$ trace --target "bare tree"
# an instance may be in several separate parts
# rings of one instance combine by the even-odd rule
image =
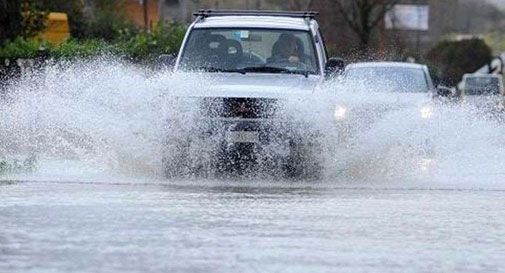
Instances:
[[[394,7],[395,4],[399,2],[399,0],[333,0],[333,7],[338,12],[347,23],[352,31],[357,35],[363,48],[368,48],[373,32],[383,21],[385,14]]]
[[[306,10],[311,4],[311,0],[289,0],[288,3],[288,9],[297,11]]]

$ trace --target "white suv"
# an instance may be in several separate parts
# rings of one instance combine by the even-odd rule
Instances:
[[[175,63],[174,71],[178,73],[203,75],[209,79],[205,91],[189,90],[183,96],[199,106],[199,118],[192,119],[190,128],[184,136],[169,137],[163,161],[166,176],[192,175],[212,172],[254,170],[261,165],[281,169],[291,176],[312,175],[320,171],[320,166],[314,158],[315,132],[312,125],[283,116],[278,110],[283,101],[288,98],[312,96],[317,85],[343,68],[343,62],[336,58],[328,59],[324,42],[313,12],[237,11],[202,10],[194,14],[196,19],[189,28]],[[181,124],[181,121],[170,120],[170,124]],[[202,138],[206,144],[202,148]],[[266,149],[273,146],[277,149]]]

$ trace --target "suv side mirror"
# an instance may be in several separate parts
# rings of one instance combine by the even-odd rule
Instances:
[[[325,67],[325,75],[327,78],[331,78],[339,74],[343,71],[345,67],[345,63],[343,59],[334,57],[332,57],[328,59],[328,60]]]
[[[157,59],[157,64],[158,68],[171,70],[174,68],[177,58],[175,54],[161,54]]]

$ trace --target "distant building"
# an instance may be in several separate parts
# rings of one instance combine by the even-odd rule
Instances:
[[[159,0],[158,4],[159,14],[160,20],[165,23],[178,22],[187,22],[190,18],[190,14],[193,3],[193,1],[185,0]]]
[[[118,1],[118,8],[125,12],[129,19],[138,26],[143,28],[147,25],[147,29],[152,29],[160,20],[159,2],[162,0],[125,0],[123,1]],[[96,2],[102,0],[81,0],[84,5],[84,10],[86,14],[93,16]],[[147,1],[147,10],[147,16],[145,16],[144,8],[144,1]]]
[[[459,0],[400,0],[398,4],[405,5],[419,5],[428,6],[429,10],[428,25],[428,30],[411,30],[391,29],[386,32],[390,41],[395,41],[400,43],[405,47],[419,54],[423,54],[433,46],[437,42],[449,31],[456,27],[452,24],[456,23],[447,16],[457,16],[457,9]]]
[[[133,22],[139,26],[144,27],[147,22],[147,29],[152,29],[159,20],[159,16],[160,14],[158,1],[162,0],[126,0],[125,3],[125,10],[129,17]],[[144,6],[144,1],[147,1],[146,6]]]

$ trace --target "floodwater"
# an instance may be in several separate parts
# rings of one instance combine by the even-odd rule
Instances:
[[[2,224],[0,240],[0,272],[336,272],[500,272],[505,265],[505,190],[470,189],[374,188],[335,188],[303,186],[256,186],[246,183],[232,183],[228,185],[200,185],[166,184],[154,185],[119,183],[27,182],[11,183],[3,182],[0,188],[0,220]]]
[[[383,117],[365,130],[354,128],[356,135],[344,144],[337,143],[332,127],[318,114],[325,113],[324,96],[306,110],[295,104],[292,115],[309,116],[321,123],[327,133],[323,140],[330,148],[324,150],[325,175],[320,181],[280,181],[274,177],[238,177],[234,179],[214,179],[167,180],[162,177],[160,148],[167,134],[178,134],[163,127],[165,118],[186,110],[169,107],[170,92],[204,87],[208,82],[165,73],[150,75],[141,69],[111,60],[99,60],[90,62],[49,65],[44,71],[12,83],[0,102],[0,156],[10,158],[37,157],[34,168],[9,170],[0,174],[0,272],[349,272],[499,272],[505,264],[505,125],[480,116],[471,108],[449,106],[434,110],[431,120],[422,119],[416,111],[402,110]],[[385,99],[363,93],[341,94],[337,97],[351,108],[352,104],[379,102]],[[336,86],[328,86],[326,91],[333,91]]]

